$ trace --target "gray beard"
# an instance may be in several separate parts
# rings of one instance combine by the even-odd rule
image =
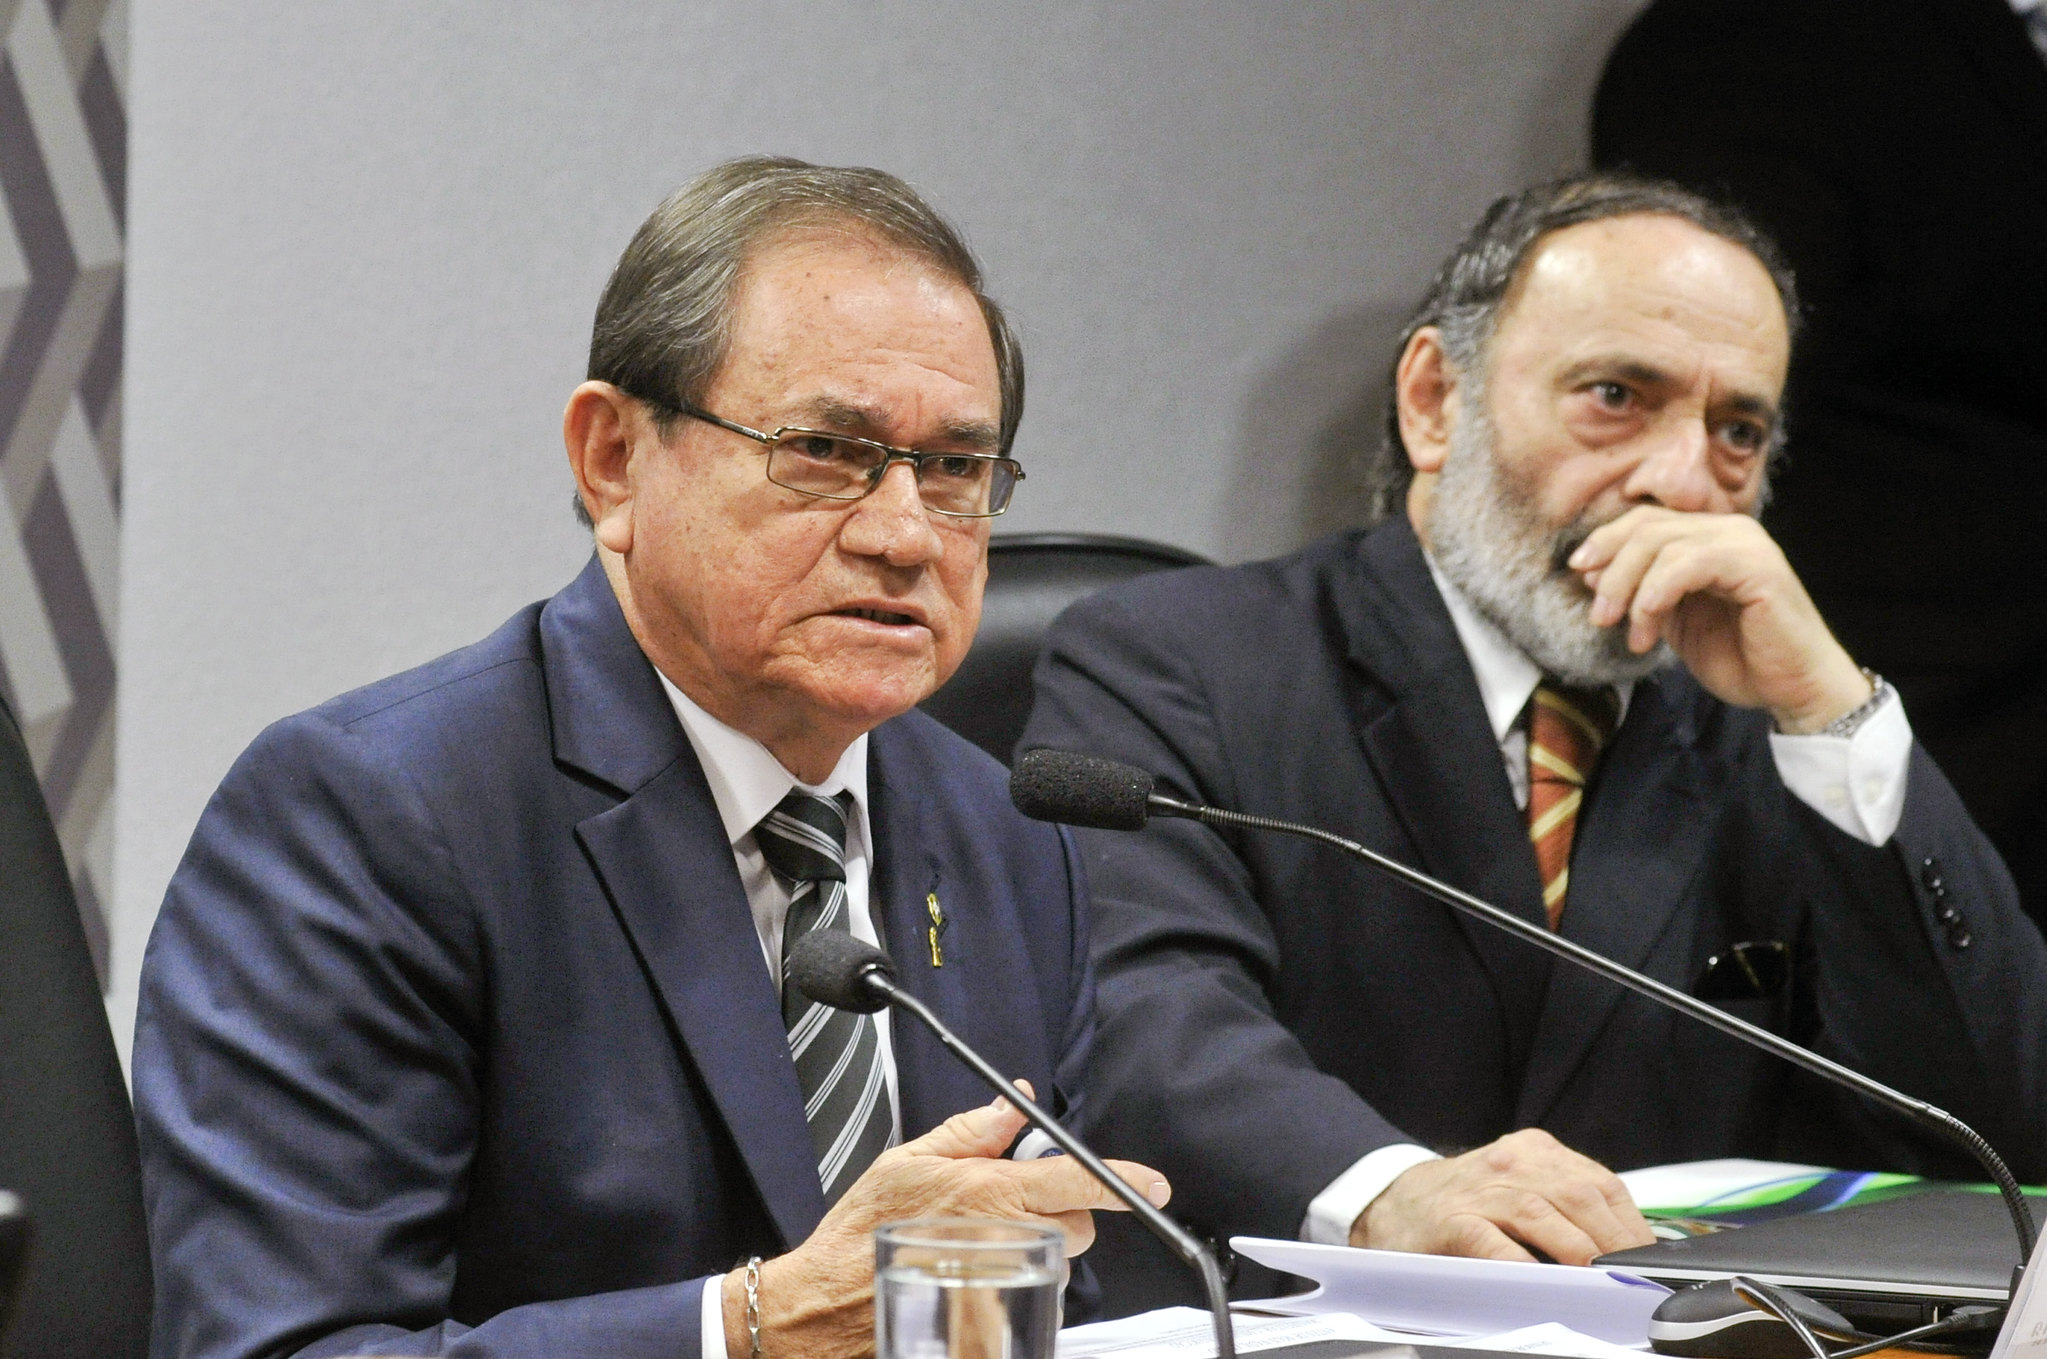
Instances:
[[[1483,393],[1473,392],[1461,405],[1444,464],[1439,474],[1429,521],[1432,556],[1441,571],[1482,615],[1548,675],[1574,686],[1597,687],[1636,681],[1677,662],[1675,654],[1662,642],[1640,656],[1627,648],[1627,619],[1601,629],[1588,621],[1592,593],[1564,562],[1599,524],[1581,516],[1559,529],[1543,523],[1529,493],[1502,476],[1496,455],[1497,434],[1484,411]]]

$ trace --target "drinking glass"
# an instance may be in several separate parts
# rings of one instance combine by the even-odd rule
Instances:
[[[1059,1327],[1064,1264],[1063,1237],[1057,1229],[996,1219],[934,1218],[884,1226],[876,1231],[876,1338],[878,1359],[1053,1359],[1055,1337]]]

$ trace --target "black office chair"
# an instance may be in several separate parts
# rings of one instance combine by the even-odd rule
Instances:
[[[134,1124],[112,1037],[62,854],[15,718],[0,699],[0,1185],[25,1200],[35,1228],[0,1354],[13,1359],[119,1359],[146,1354],[151,1300],[151,1279]],[[20,1250],[20,1227],[7,1226],[0,1247]]]
[[[1204,557],[1178,548],[1138,539],[1103,535],[1046,533],[995,536],[990,542],[988,579],[980,629],[970,653],[954,676],[922,705],[924,710],[1007,765],[1028,718],[1033,698],[1031,675],[1048,626],[1066,606],[1109,585],[1155,571],[1208,563]]]

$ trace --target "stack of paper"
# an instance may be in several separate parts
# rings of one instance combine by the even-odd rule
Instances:
[[[1235,1318],[1235,1344],[1240,1355],[1267,1354],[1314,1345],[1319,1353],[1330,1341],[1355,1346],[1355,1353],[1374,1355],[1374,1359],[1414,1359],[1416,1343],[1585,1359],[1642,1359],[1637,1351],[1599,1341],[1551,1323],[1497,1335],[1464,1338],[1422,1337],[1374,1325],[1352,1314],[1332,1313],[1306,1317],[1268,1317],[1240,1315]],[[1109,1322],[1070,1328],[1059,1333],[1057,1359],[1214,1359],[1216,1352],[1211,1318],[1205,1310],[1175,1307]]]
[[[1319,1282],[1313,1292],[1259,1302],[1260,1309],[1298,1314],[1340,1312],[1358,1315],[1377,1325],[1432,1336],[1488,1336],[1552,1322],[1613,1345],[1646,1345],[1649,1318],[1670,1291],[1659,1284],[1604,1269],[1434,1256],[1238,1236],[1230,1243],[1239,1254],[1278,1270]]]

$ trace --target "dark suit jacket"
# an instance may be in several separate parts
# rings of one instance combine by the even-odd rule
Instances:
[[[2005,0],[1655,0],[1615,48],[1595,99],[1592,148],[1601,166],[1625,165],[1727,195],[1750,211],[1786,248],[1807,304],[1807,327],[1793,355],[1788,457],[1767,522],[1846,646],[1901,688],[1919,734],[2009,862],[2035,919],[2047,920],[2047,589],[2047,303],[2047,65]]]
[[[134,1079],[158,1286],[154,1351],[161,1356],[315,1354],[695,1356],[703,1277],[805,1240],[825,1209],[780,1011],[726,837],[698,761],[597,565],[477,645],[277,724],[258,738],[217,791],[172,882],[145,959]],[[1004,1070],[1028,1077],[1072,1115],[1093,1029],[1077,863],[1062,835],[1012,812],[997,763],[914,712],[876,729],[871,740],[872,903],[904,982]],[[893,1031],[904,1129],[912,1137],[989,1096],[917,1027]],[[936,892],[949,919],[942,968],[930,965],[926,895]]]
[[[1095,921],[1100,1020],[1091,1093],[1100,1147],[1157,1165],[1175,1184],[1174,1208],[1206,1233],[1295,1237],[1310,1199],[1367,1150],[1404,1140],[1451,1152],[1532,1125],[1617,1168],[1737,1154],[1973,1176],[1970,1161],[1734,1042],[1498,933],[1319,845],[1168,820],[1137,834],[1082,832]],[[1711,956],[1738,941],[1785,940],[1797,959],[1791,988],[1732,1008],[1971,1121],[2028,1176],[2047,1172],[2047,947],[2017,906],[2007,875],[1930,760],[1915,751],[1903,824],[1891,845],[1872,849],[1834,830],[1783,788],[1766,742],[1767,718],[1718,703],[1680,671],[1642,682],[1592,784],[1576,838],[1564,935],[1670,983],[1690,987]],[[1331,828],[1539,923],[1543,919],[1536,863],[1468,662],[1406,520],[1327,539],[1292,557],[1228,569],[1193,568],[1130,582],[1074,606],[1055,627],[1037,674],[1037,705],[1022,744],[1098,753],[1158,773],[1164,792]],[[1108,1231],[1093,1257],[1112,1313],[1182,1291],[1162,1257]],[[1944,904],[1961,912],[1967,939],[1936,921]]]

